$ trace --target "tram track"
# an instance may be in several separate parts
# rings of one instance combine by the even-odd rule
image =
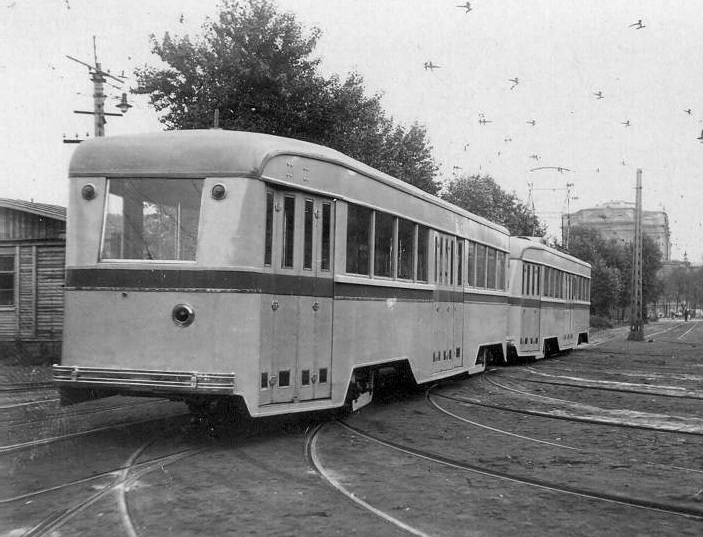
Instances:
[[[520,378],[520,382],[526,382],[558,386],[607,391],[632,394],[698,400],[703,400],[703,392],[696,392],[692,393],[685,388],[674,386],[668,386],[648,385],[601,380],[599,379],[589,379],[573,377],[565,377],[553,375],[537,371],[533,368],[528,367],[525,369],[534,375],[566,380],[554,380],[527,378]]]
[[[533,487],[552,492],[610,503],[655,512],[680,516],[696,520],[703,520],[703,508],[684,506],[621,494],[602,491],[596,491],[576,486],[559,484],[543,479],[518,475],[492,468],[488,466],[447,457],[437,453],[386,439],[342,421],[335,421],[340,427],[367,440],[401,453],[450,468],[473,473],[505,481]],[[394,518],[387,513],[380,512],[356,496],[340,484],[332,472],[319,465],[319,458],[316,454],[316,436],[309,442],[314,469],[336,489],[343,493],[346,497],[378,516],[387,520]],[[412,527],[409,531],[417,535],[425,535],[419,530]],[[314,434],[319,434],[320,428]]]
[[[166,418],[162,416],[108,425],[91,429],[80,431],[33,440],[0,447],[0,455],[50,444],[64,441],[102,432],[113,430],[160,421],[167,419],[179,418],[188,415],[187,411],[185,413],[172,416]]]
[[[138,448],[130,455],[121,469],[111,471],[110,474],[117,474],[114,479],[109,485],[68,507],[54,511],[50,515],[27,531],[23,536],[28,537],[38,537],[56,534],[55,531],[96,503],[115,491],[118,495],[117,501],[120,514],[120,519],[124,530],[132,537],[139,537],[132,520],[126,503],[125,490],[147,474],[161,468],[202,452],[204,448],[192,448],[146,462],[138,464],[136,461],[154,441],[149,441]]]
[[[499,434],[530,442],[541,444],[561,449],[575,451],[580,453],[598,456],[601,461],[608,462],[614,467],[621,466],[624,462],[621,457],[614,457],[601,451],[597,451],[560,443],[552,442],[525,435],[518,434],[504,429],[487,425],[457,414],[443,407],[433,398],[432,389],[428,389],[425,396],[429,405],[441,413],[461,422]],[[687,473],[692,473],[703,474],[703,470],[675,465],[646,461],[640,463],[649,467],[680,471]]]
[[[169,399],[150,399],[146,400],[142,399],[137,401],[106,406],[101,406],[93,408],[89,407],[55,407],[48,410],[59,410],[41,417],[46,421],[61,418],[84,417],[131,408],[142,407],[158,404],[170,403]],[[56,402],[60,399],[50,399],[33,402],[29,402],[1,407],[0,409],[10,410],[16,408],[35,406],[41,406],[45,403],[50,402]],[[17,421],[24,422],[22,417],[15,419],[11,417],[4,421],[0,419],[0,425],[11,426]]]
[[[461,403],[515,413],[569,421],[589,423],[599,425],[648,430],[666,433],[674,433],[701,436],[703,432],[703,424],[695,423],[692,427],[686,428],[681,426],[677,427],[673,425],[665,426],[656,426],[637,422],[637,418],[645,419],[647,415],[630,412],[630,420],[626,421],[622,416],[622,411],[613,411],[606,413],[604,409],[592,407],[593,411],[599,412],[601,416],[579,416],[568,414],[562,409],[556,409],[549,412],[506,405],[491,403],[474,398],[462,397],[442,394],[436,396]],[[533,398],[547,400],[556,404],[577,404],[585,408],[587,405],[517,390],[493,381],[484,376],[485,380],[498,388],[517,393]]]

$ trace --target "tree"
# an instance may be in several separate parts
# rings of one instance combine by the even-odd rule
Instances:
[[[633,245],[613,239],[604,239],[597,229],[584,226],[576,226],[571,229],[568,253],[591,264],[592,268],[591,277],[592,281],[591,294],[591,312],[595,315],[624,318],[631,301],[632,277]],[[655,242],[648,235],[643,235],[643,261],[642,268],[643,290],[643,304],[647,305],[656,302],[662,291],[662,283],[658,275],[661,268],[661,253]]]
[[[483,176],[477,175],[469,176],[457,176],[450,180],[442,194],[442,198],[466,210],[507,227],[512,235],[537,236],[544,236],[546,232],[545,227],[531,209],[518,198],[515,193],[509,193],[504,190],[488,175]]]
[[[139,84],[136,93],[147,94],[167,129],[210,128],[215,109],[220,111],[220,126],[225,129],[269,133],[308,141],[328,146],[434,194],[439,190],[434,176],[438,168],[433,160],[425,129],[418,125],[408,128],[394,125],[381,106],[381,94],[366,96],[363,77],[351,72],[343,82],[337,75],[325,79],[318,71],[320,59],[311,58],[322,32],[315,27],[306,32],[291,13],[279,13],[271,0],[224,1],[217,19],[204,24],[202,36],[195,39],[165,35],[160,41],[152,35],[152,51],[168,66],[164,68],[145,67],[134,72]]]

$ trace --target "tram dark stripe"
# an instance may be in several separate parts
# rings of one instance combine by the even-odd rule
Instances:
[[[190,290],[203,291],[208,290],[247,293],[255,293],[281,295],[295,295],[325,297],[332,297],[333,285],[331,278],[316,278],[308,276],[258,273],[242,271],[200,270],[169,270],[151,269],[141,270],[119,269],[69,269],[66,273],[66,287],[78,289],[103,289],[176,290]]]
[[[331,278],[317,278],[312,276],[263,273],[257,272],[216,270],[144,269],[101,268],[97,269],[67,269],[66,274],[66,288],[88,290],[94,289],[135,290],[221,291],[236,293],[256,293],[276,295],[295,295],[346,299],[379,300],[393,299],[414,301],[506,304],[537,308],[588,308],[588,304],[578,304],[559,302],[543,302],[537,299],[509,298],[502,294],[466,292],[443,289],[423,289],[380,286],[360,283],[334,283]]]

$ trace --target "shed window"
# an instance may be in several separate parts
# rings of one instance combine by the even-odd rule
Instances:
[[[0,257],[0,306],[13,306],[15,303],[15,255],[9,256],[4,255]]]

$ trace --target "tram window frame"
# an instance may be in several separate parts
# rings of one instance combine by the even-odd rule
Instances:
[[[505,252],[501,251],[497,251],[497,259],[496,263],[497,273],[496,277],[497,285],[497,289],[503,291],[506,289],[506,276],[507,272],[506,261],[507,256]]]
[[[18,279],[16,264],[16,258],[15,254],[0,254],[0,308],[13,308],[17,305],[16,290],[16,283]]]
[[[456,238],[457,250],[457,285],[463,287],[464,278],[463,276],[464,266],[464,262],[463,258],[464,254],[464,244],[465,240],[460,238]]]
[[[486,289],[487,273],[487,246],[482,244],[477,243],[476,250],[476,288]]]
[[[374,252],[373,277],[392,279],[394,275],[394,266],[395,248],[394,239],[395,217],[387,213],[379,211],[374,211],[374,232],[373,236]]]
[[[397,249],[396,247],[397,257],[396,263],[397,269],[397,279],[413,281],[414,277],[413,272],[415,252],[416,234],[416,229],[417,225],[410,221],[399,217],[397,220]]]
[[[497,251],[493,248],[487,246],[487,257],[486,280],[486,289],[497,289],[496,279],[497,267],[496,268],[497,256]]]
[[[418,282],[423,282],[427,283],[429,280],[428,270],[429,260],[429,245],[430,229],[424,225],[416,224],[416,230],[415,251],[417,252],[415,266],[414,280]]]
[[[467,268],[467,274],[466,281],[467,285],[471,287],[475,287],[476,275],[476,242],[468,240],[467,242],[467,246],[466,250],[467,260],[466,264]]]
[[[366,276],[370,276],[371,260],[371,243],[373,236],[373,210],[363,206],[354,204],[349,204],[347,213],[346,246],[346,252],[345,269],[346,273]]]
[[[447,238],[448,243],[448,247],[449,271],[449,278],[448,285],[455,285],[455,265],[456,261],[455,252],[455,240],[452,236],[452,238]]]
[[[329,202],[322,202],[322,219],[321,242],[321,248],[320,269],[323,271],[331,271],[331,256],[332,250],[331,246],[332,228],[332,204]]]
[[[272,266],[273,246],[273,232],[274,210],[274,190],[266,189],[266,204],[265,227],[264,266]]]
[[[281,268],[294,268],[295,260],[295,223],[296,201],[295,195],[291,194],[285,194],[283,201],[283,211],[282,224],[283,230],[281,243],[282,247]]]
[[[522,269],[522,295],[528,295],[530,290],[529,283],[529,276],[530,266],[527,262],[523,262]]]
[[[303,219],[303,270],[313,270],[313,245],[314,233],[313,229],[314,209],[314,200],[309,198],[304,198]]]
[[[190,263],[196,262],[203,205],[202,194],[205,180],[199,177],[177,178],[120,177],[107,179],[107,194],[103,209],[102,235],[100,241],[99,262],[167,262]]]

